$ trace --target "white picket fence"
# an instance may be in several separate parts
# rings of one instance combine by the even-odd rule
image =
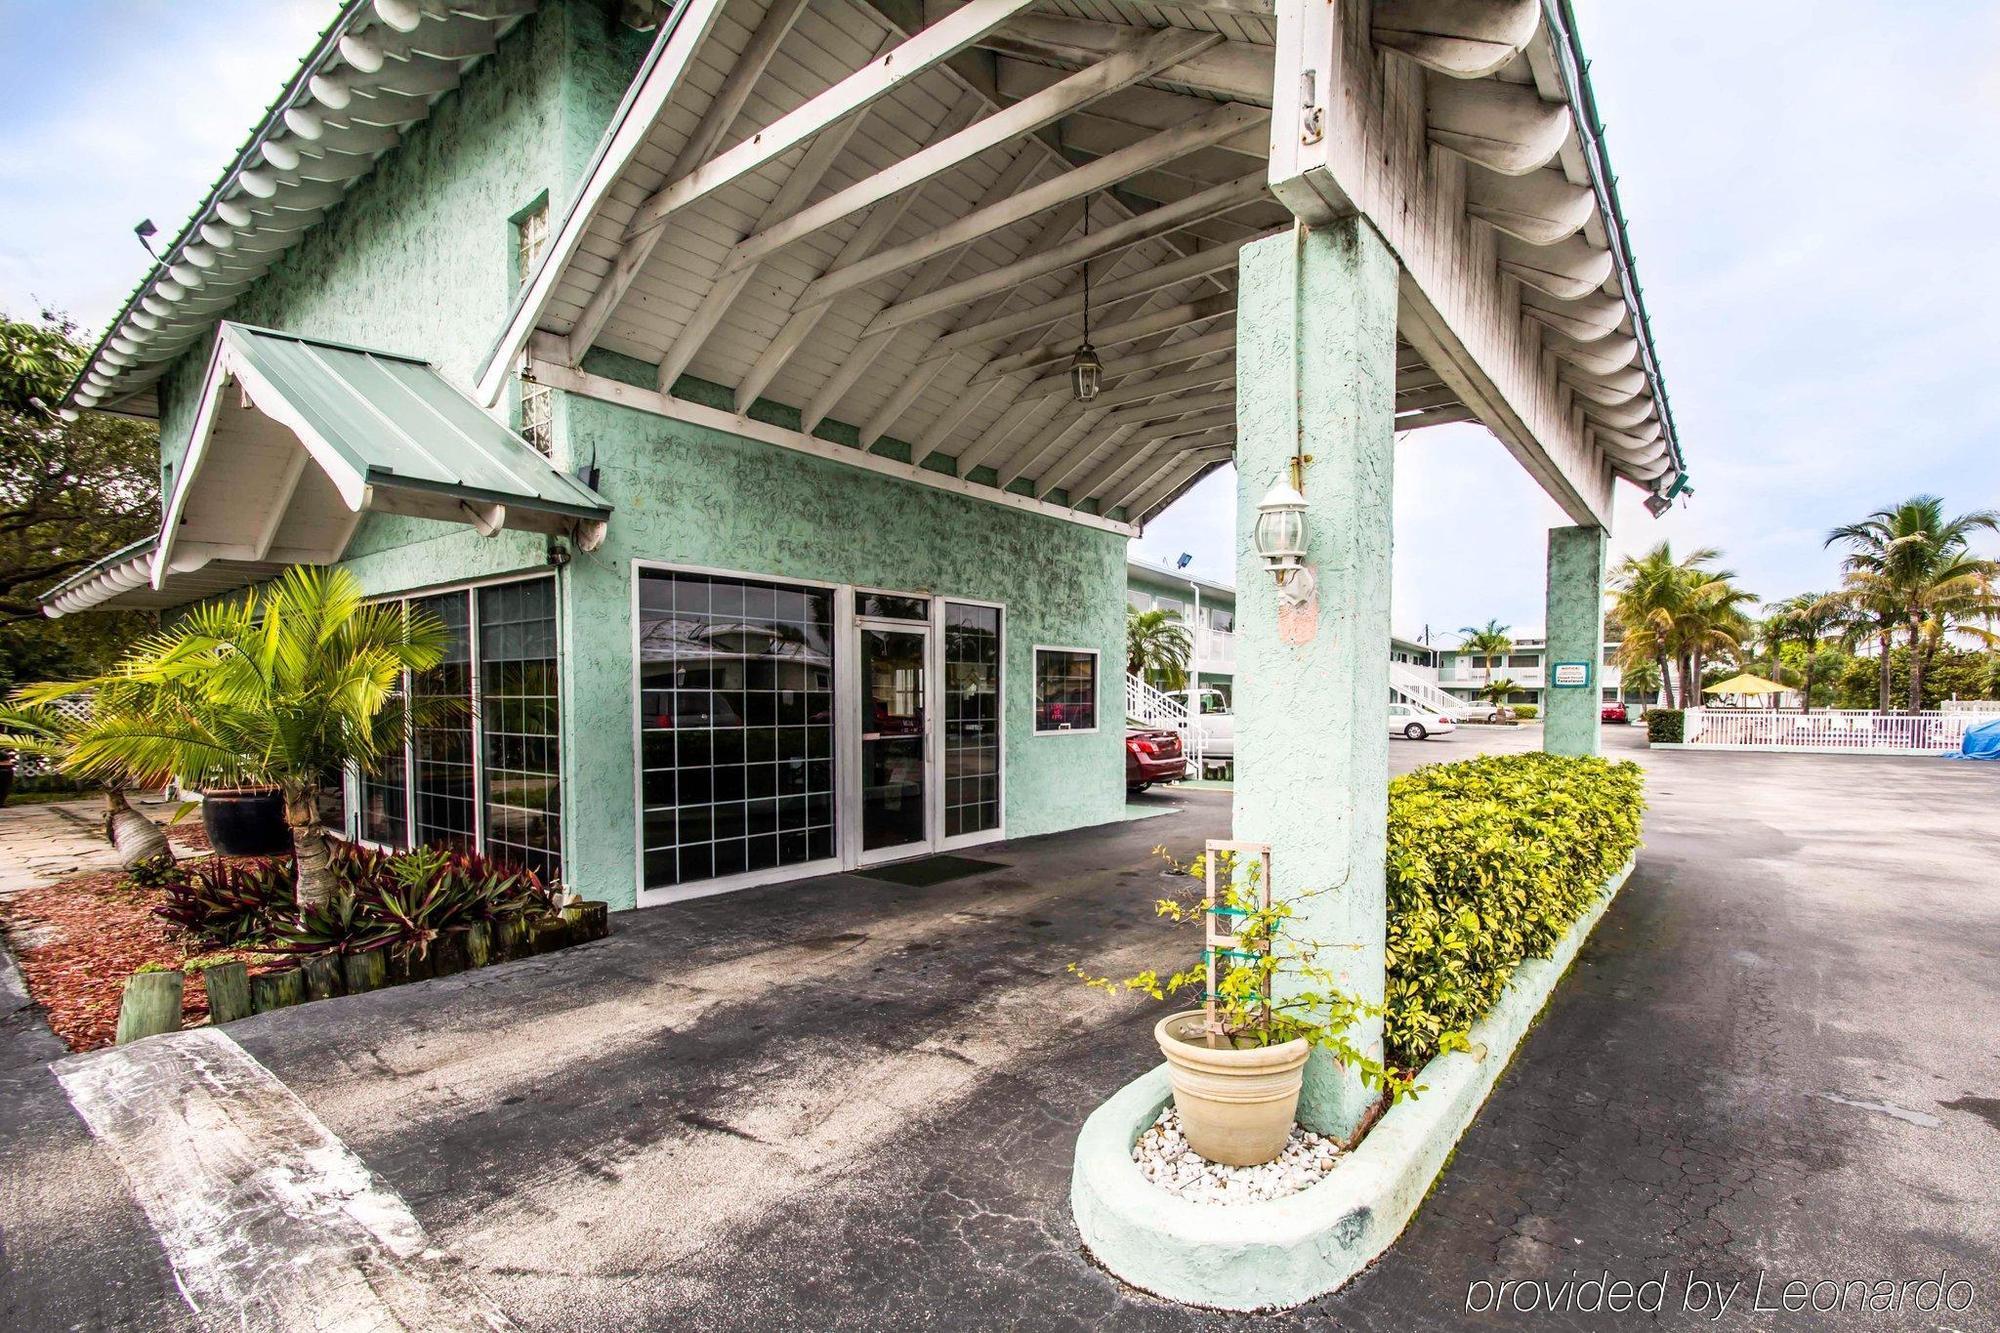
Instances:
[[[2000,716],[2000,700],[1950,700],[1942,702],[1941,709],[1945,714],[1965,714],[1989,717]]]
[[[1967,712],[1886,713],[1860,710],[1827,710],[1808,713],[1692,709],[1686,711],[1683,744],[1686,748],[1749,751],[1789,751],[1823,753],[1935,755],[1959,751],[1966,728],[1980,719],[1978,714]]]

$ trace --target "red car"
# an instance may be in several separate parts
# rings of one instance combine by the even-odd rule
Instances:
[[[1601,722],[1608,723],[1627,724],[1629,720],[1627,708],[1623,701],[1614,701],[1603,705],[1601,711]]]
[[[1129,729],[1126,738],[1126,779],[1129,792],[1141,792],[1156,783],[1173,782],[1186,776],[1187,763],[1179,735],[1171,730],[1141,729]]]

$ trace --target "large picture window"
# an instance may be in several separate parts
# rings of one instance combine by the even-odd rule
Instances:
[[[490,855],[543,872],[560,865],[560,721],[554,583],[546,581],[492,586],[479,589],[480,723],[482,729],[486,839]]]
[[[644,570],[640,574],[639,648],[643,874],[647,888],[662,888],[830,860],[835,856],[833,598],[831,590],[697,574]]]
[[[1035,651],[1035,729],[1037,734],[1094,731],[1097,725],[1097,693],[1098,653],[1093,650],[1037,647]]]
[[[992,830],[1000,827],[1001,723],[1001,612],[996,608],[947,602],[944,611],[944,679],[945,836],[952,837]]]
[[[554,580],[542,578],[410,598],[409,607],[438,619],[449,633],[444,660],[429,672],[407,673],[398,690],[417,703],[456,702],[458,708],[428,708],[422,725],[412,725],[404,748],[358,779],[357,835],[372,843],[395,848],[419,845],[482,851],[494,859],[556,879],[562,875],[560,803],[560,727]]]

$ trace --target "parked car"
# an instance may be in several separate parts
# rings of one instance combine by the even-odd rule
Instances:
[[[1488,723],[1497,723],[1511,720],[1514,716],[1513,711],[1503,705],[1482,701],[1467,701],[1455,707],[1454,712],[1458,720]]]
[[[1630,720],[1625,702],[1620,701],[1612,701],[1603,705],[1601,711],[1601,723],[1628,724]]]
[[[1451,718],[1406,704],[1390,704],[1389,709],[1389,730],[1391,735],[1400,735],[1407,739],[1421,741],[1433,735],[1452,734],[1457,725]]]
[[[1131,728],[1126,733],[1126,779],[1129,792],[1140,792],[1157,783],[1168,783],[1186,777],[1187,762],[1179,734],[1174,730],[1141,728]]]

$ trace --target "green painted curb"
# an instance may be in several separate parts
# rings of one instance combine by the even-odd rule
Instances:
[[[1143,1291],[1192,1305],[1240,1311],[1286,1309],[1338,1288],[1389,1248],[1408,1222],[1591,931],[1629,877],[1633,862],[1611,878],[1599,902],[1572,926],[1550,958],[1523,961],[1494,1007],[1471,1031],[1471,1051],[1442,1054],[1426,1065],[1418,1081],[1428,1090],[1391,1108],[1352,1153],[1343,1158],[1324,1181],[1298,1194],[1268,1202],[1221,1206],[1182,1201],[1148,1182],[1131,1159],[1131,1147],[1171,1098],[1164,1064],[1127,1085],[1088,1117],[1077,1140],[1070,1201],[1085,1247],[1108,1271]]]

